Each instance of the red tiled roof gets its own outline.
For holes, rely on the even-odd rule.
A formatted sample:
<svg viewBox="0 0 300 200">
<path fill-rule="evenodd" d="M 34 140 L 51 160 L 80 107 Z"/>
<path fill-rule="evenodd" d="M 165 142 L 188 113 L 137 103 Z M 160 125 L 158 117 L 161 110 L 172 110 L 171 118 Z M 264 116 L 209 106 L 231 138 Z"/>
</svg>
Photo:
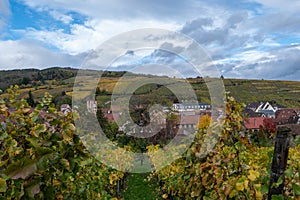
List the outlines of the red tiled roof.
<svg viewBox="0 0 300 200">
<path fill-rule="evenodd" d="M 104 115 L 110 122 L 114 121 L 114 118 L 112 113 L 105 113 Z"/>
<path fill-rule="evenodd" d="M 198 122 L 200 118 L 200 116 L 198 115 L 188 115 L 184 116 L 181 116 L 181 118 L 180 122 L 182 125 L 193 124 L 195 125 L 199 123 Z"/>
<path fill-rule="evenodd" d="M 294 110 L 296 109 L 292 109 L 288 108 L 287 109 L 283 109 L 279 110 L 275 113 L 276 117 L 275 123 L 276 122 L 278 124 L 293 124 L 297 123 L 298 119 L 298 115 L 296 111 Z"/>
<path fill-rule="evenodd" d="M 259 129 L 261 125 L 262 126 L 263 126 L 263 122 L 265 118 L 266 119 L 265 117 L 252 117 L 248 118 L 245 122 L 244 120 L 244 126 L 248 129 Z"/>
</svg>

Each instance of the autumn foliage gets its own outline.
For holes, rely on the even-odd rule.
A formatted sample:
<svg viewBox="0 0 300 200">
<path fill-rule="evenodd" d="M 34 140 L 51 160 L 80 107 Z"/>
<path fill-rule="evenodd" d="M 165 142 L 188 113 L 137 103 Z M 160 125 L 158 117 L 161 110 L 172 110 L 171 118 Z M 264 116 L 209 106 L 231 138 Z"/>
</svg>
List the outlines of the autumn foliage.
<svg viewBox="0 0 300 200">
<path fill-rule="evenodd" d="M 0 157 L 0 199 L 112 199 L 116 194 L 116 182 L 123 177 L 123 173 L 108 168 L 99 162 L 86 150 L 78 136 L 75 134 L 76 129 L 73 123 L 74 117 L 79 117 L 74 113 L 70 113 L 66 115 L 56 110 L 55 106 L 52 102 L 52 97 L 47 93 L 37 107 L 32 109 L 24 99 L 18 100 L 18 87 L 11 87 L 8 91 L 10 96 L 8 101 L 0 100 L 0 146 L 1 150 Z"/>
<path fill-rule="evenodd" d="M 198 129 L 207 129 L 210 125 L 211 121 L 211 117 L 208 115 L 202 115 L 204 116 L 200 116 L 202 117 L 200 118 L 198 123 L 197 126 Z"/>
<path fill-rule="evenodd" d="M 150 178 L 156 179 L 160 181 L 161 186 L 160 190 L 162 198 L 167 199 L 242 199 L 267 199 L 270 176 L 270 169 L 273 153 L 273 147 L 258 147 L 249 140 L 242 125 L 243 118 L 241 114 L 243 106 L 237 103 L 232 97 L 228 97 L 226 105 L 226 118 L 220 136 L 212 130 L 199 129 L 194 142 L 191 147 L 184 156 L 161 170 L 152 174 Z M 273 199 L 299 199 L 300 195 L 300 167 L 299 162 L 300 156 L 299 145 L 290 149 L 288 165 L 286 172 L 285 186 L 286 186 L 284 195 L 273 196 Z M 205 156 L 199 152 L 205 144 L 205 138 L 211 136 L 218 136 L 210 138 L 215 138 L 217 142 L 213 149 L 207 152 Z M 269 121 L 266 121 L 266 128 L 270 131 L 274 131 Z M 208 122 L 206 117 L 200 120 Z"/>
<path fill-rule="evenodd" d="M 276 124 L 274 123 L 273 119 L 269 118 L 266 118 L 263 120 L 263 124 L 264 125 L 260 126 L 260 131 L 266 134 L 270 137 L 273 137 L 277 130 Z"/>
</svg>

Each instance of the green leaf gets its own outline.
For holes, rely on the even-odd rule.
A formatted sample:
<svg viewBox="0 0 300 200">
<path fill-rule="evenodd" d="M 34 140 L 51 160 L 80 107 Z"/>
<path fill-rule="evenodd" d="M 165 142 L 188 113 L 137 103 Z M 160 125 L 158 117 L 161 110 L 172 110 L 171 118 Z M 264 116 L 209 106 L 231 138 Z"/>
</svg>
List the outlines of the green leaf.
<svg viewBox="0 0 300 200">
<path fill-rule="evenodd" d="M 34 112 L 30 114 L 31 120 L 32 122 L 36 122 L 38 120 L 39 116 L 39 112 L 38 111 L 34 111 Z"/>
<path fill-rule="evenodd" d="M 75 131 L 76 129 L 74 125 L 75 124 L 70 123 L 65 125 L 64 124 L 63 130 L 67 131 L 68 130 Z"/>
<path fill-rule="evenodd" d="M 276 183 L 274 181 L 273 186 L 273 187 L 278 188 L 283 182 L 283 178 L 281 175 Z"/>
<path fill-rule="evenodd" d="M 29 197 L 34 198 L 34 196 L 40 192 L 40 189 L 39 184 L 35 184 L 37 185 L 33 185 L 28 188 L 27 191 Z"/>
<path fill-rule="evenodd" d="M 36 162 L 37 168 L 40 172 L 41 171 L 49 169 L 49 161 L 52 154 L 48 154 L 43 156 Z"/>
<path fill-rule="evenodd" d="M 293 182 L 292 186 L 294 193 L 296 196 L 300 196 L 300 186 L 294 183 Z"/>
<path fill-rule="evenodd" d="M 26 137 L 26 141 L 30 142 L 31 145 L 36 148 L 37 147 L 39 147 L 38 140 L 37 138 L 31 137 Z"/>
<path fill-rule="evenodd" d="M 284 200 L 284 197 L 281 195 L 272 195 L 272 198 L 270 199 L 275 200 Z"/>
<path fill-rule="evenodd" d="M 0 178 L 0 192 L 6 192 L 7 188 L 6 181 L 5 179 Z"/>
<path fill-rule="evenodd" d="M 261 192 L 262 194 L 266 194 L 268 191 L 268 186 L 266 185 L 262 185 L 261 188 Z"/>
<path fill-rule="evenodd" d="M 53 152 L 53 150 L 51 148 L 45 147 L 37 147 L 37 153 L 41 156 L 48 154 L 54 153 Z"/>
<path fill-rule="evenodd" d="M 29 159 L 30 158 L 24 158 L 14 163 L 10 164 L 4 172 L 4 174 L 5 174 L 13 179 L 17 179 L 21 178 L 24 179 L 26 178 L 35 172 L 37 169 L 36 165 L 34 161 Z"/>
<path fill-rule="evenodd" d="M 31 132 L 31 136 L 32 135 L 36 137 L 39 137 L 39 135 L 47 130 L 46 125 L 44 124 L 39 124 L 33 128 Z"/>
<path fill-rule="evenodd" d="M 285 172 L 286 177 L 291 178 L 293 176 L 294 172 L 294 170 L 292 169 L 287 169 Z"/>
<path fill-rule="evenodd" d="M 28 196 L 28 197 L 33 198 L 34 198 L 34 196 L 40 192 L 40 185 L 42 184 L 41 179 L 41 177 L 35 176 L 34 178 L 29 180 L 25 182 L 24 187 L 25 190 Z"/>
</svg>

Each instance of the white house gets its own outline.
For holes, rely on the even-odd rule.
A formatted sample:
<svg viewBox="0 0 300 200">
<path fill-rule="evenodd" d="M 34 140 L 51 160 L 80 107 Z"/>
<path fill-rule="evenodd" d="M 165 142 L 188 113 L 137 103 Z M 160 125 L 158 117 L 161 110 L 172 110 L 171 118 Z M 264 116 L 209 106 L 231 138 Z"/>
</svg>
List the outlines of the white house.
<svg viewBox="0 0 300 200">
<path fill-rule="evenodd" d="M 93 113 L 95 113 L 96 115 L 97 109 L 97 101 L 95 100 L 87 100 L 87 108 L 88 112 Z"/>
<path fill-rule="evenodd" d="M 173 103 L 172 109 L 180 112 L 186 111 L 203 110 L 209 110 L 211 109 L 211 105 L 206 103 L 175 103 L 174 105 Z"/>
<path fill-rule="evenodd" d="M 277 110 L 281 109 L 281 106 L 274 106 L 272 105 L 268 102 L 255 102 L 248 104 L 246 109 L 248 109 L 254 111 L 255 113 L 259 113 L 262 114 L 267 117 L 271 118 L 275 118 L 275 114 Z"/>
</svg>

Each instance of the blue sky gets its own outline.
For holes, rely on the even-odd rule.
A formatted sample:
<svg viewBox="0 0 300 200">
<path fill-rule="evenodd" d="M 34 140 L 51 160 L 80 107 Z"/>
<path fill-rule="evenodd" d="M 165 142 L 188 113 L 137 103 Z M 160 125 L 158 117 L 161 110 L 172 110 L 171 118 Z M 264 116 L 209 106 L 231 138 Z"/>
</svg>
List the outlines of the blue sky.
<svg viewBox="0 0 300 200">
<path fill-rule="evenodd" d="M 179 32 L 187 35 L 197 41 L 208 53 L 221 74 L 226 77 L 241 78 L 292 80 L 300 81 L 300 0 L 246 0 L 236 1 L 214 0 L 210 1 L 190 0 L 181 1 L 167 0 L 163 1 L 153 0 L 129 0 L 125 1 L 121 0 L 72 0 L 0 0 L 0 69 L 39 68 L 41 69 L 54 66 L 79 67 L 88 53 L 94 50 L 104 41 L 120 33 L 140 28 L 161 28 Z M 149 52 L 145 53 L 133 52 L 131 58 L 127 60 L 128 55 L 121 59 L 119 69 L 127 69 L 131 63 L 140 63 L 151 58 L 164 64 L 186 66 L 168 54 Z"/>
</svg>

